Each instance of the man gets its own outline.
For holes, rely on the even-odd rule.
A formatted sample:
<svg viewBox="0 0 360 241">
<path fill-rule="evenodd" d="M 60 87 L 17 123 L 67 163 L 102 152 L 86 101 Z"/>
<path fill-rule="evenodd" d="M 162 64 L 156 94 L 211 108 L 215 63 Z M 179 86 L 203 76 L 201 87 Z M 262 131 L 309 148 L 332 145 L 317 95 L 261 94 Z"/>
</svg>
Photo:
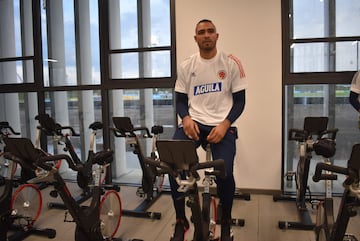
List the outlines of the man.
<svg viewBox="0 0 360 241">
<path fill-rule="evenodd" d="M 207 19 L 203 19 L 197 23 L 194 38 L 198 46 L 199 52 L 186 59 L 180 66 L 178 70 L 178 77 L 175 86 L 176 103 L 177 113 L 181 119 L 181 123 L 175 133 L 173 139 L 191 139 L 195 141 L 197 147 L 201 145 L 204 146 L 210 142 L 212 153 L 214 159 L 223 159 L 225 163 L 225 168 L 227 176 L 223 179 L 217 177 L 217 190 L 222 209 L 221 232 L 221 241 L 227 241 L 231 240 L 230 234 L 231 214 L 235 189 L 235 183 L 233 173 L 234 158 L 236 151 L 236 146 L 237 132 L 236 127 L 232 127 L 233 122 L 240 116 L 244 109 L 245 103 L 245 90 L 247 86 L 243 69 L 239 60 L 233 56 L 217 50 L 216 44 L 219 36 L 212 21 Z M 171 241 L 184 241 L 184 232 L 188 229 L 189 225 L 188 221 L 185 216 L 185 201 L 181 193 L 177 192 L 178 185 L 172 177 L 169 177 L 176 214 L 176 219 L 175 231 Z"/>
</svg>

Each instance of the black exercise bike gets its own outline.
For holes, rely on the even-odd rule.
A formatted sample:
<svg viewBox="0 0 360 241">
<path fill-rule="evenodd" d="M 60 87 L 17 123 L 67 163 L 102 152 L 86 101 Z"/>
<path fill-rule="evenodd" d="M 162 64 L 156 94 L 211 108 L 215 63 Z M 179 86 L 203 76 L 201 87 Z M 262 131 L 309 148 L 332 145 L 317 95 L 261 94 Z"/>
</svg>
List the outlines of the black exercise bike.
<svg viewBox="0 0 360 241">
<path fill-rule="evenodd" d="M 65 160 L 71 169 L 80 173 L 85 165 L 74 161 L 70 156 L 65 154 L 53 155 L 40 154 L 29 139 L 23 139 L 17 144 L 22 146 L 27 152 L 17 152 L 5 153 L 8 159 L 19 161 L 26 159 L 32 160 L 36 166 L 44 170 L 35 178 L 28 181 L 32 183 L 45 182 L 50 182 L 54 187 L 56 192 L 52 192 L 53 197 L 59 194 L 72 218 L 76 224 L 75 235 L 75 241 L 88 241 L 123 240 L 120 238 L 114 238 L 120 224 L 121 214 L 121 200 L 119 194 L 114 190 L 110 190 L 104 193 L 102 186 L 101 176 L 106 166 L 110 164 L 113 159 L 113 151 L 106 150 L 90 154 L 89 160 L 92 164 L 97 165 L 94 178 L 94 185 L 91 192 L 91 202 L 89 206 L 82 206 L 73 198 L 70 191 L 62 177 L 52 163 L 57 160 Z M 65 221 L 69 221 L 66 215 L 65 216 Z"/>
<path fill-rule="evenodd" d="M 161 195 L 164 179 L 164 175 L 158 172 L 155 167 L 147 164 L 144 159 L 147 158 L 143 150 L 141 143 L 141 139 L 152 138 L 152 150 L 150 156 L 154 160 L 158 158 L 156 146 L 156 142 L 158 139 L 159 134 L 163 133 L 163 127 L 156 125 L 151 128 L 151 134 L 147 127 L 134 127 L 129 117 L 112 117 L 114 127 L 110 127 L 115 137 L 126 138 L 127 142 L 133 150 L 133 153 L 137 155 L 142 172 L 141 186 L 136 191 L 137 196 L 144 198 L 144 201 L 137 207 L 133 210 L 123 210 L 123 215 L 155 219 L 161 219 L 161 213 L 157 212 L 151 212 L 147 211 L 151 206 Z"/>
<path fill-rule="evenodd" d="M 296 187 L 296 194 L 295 198 L 286 195 L 276 196 L 272 197 L 274 201 L 283 200 L 295 200 L 300 222 L 288 221 L 279 221 L 278 225 L 280 229 L 310 230 L 313 230 L 315 225 L 312 221 L 305 202 L 309 201 L 309 199 L 306 194 L 308 190 L 311 195 L 308 185 L 310 162 L 312 158 L 312 153 L 325 142 L 335 142 L 335 140 L 338 129 L 327 129 L 328 117 L 305 117 L 304 122 L 304 129 L 297 129 L 293 128 L 289 130 L 289 140 L 298 142 L 299 150 L 299 158 L 295 175 Z M 326 153 L 326 149 L 323 153 L 317 154 L 325 158 L 331 157 L 336 153 L 334 148 L 332 152 Z M 310 201 L 312 203 L 312 198 L 310 194 Z"/>
<path fill-rule="evenodd" d="M 72 143 L 70 139 L 71 136 L 81 136 L 70 126 L 61 126 L 60 124 L 56 123 L 54 119 L 47 114 L 40 114 L 34 118 L 39 121 L 40 126 L 38 126 L 39 134 L 38 133 L 37 143 L 39 140 L 42 133 L 46 136 L 51 136 L 54 140 L 56 144 L 64 145 L 63 150 L 70 155 L 74 163 L 78 165 L 83 165 L 83 168 L 76 172 L 77 178 L 77 185 L 81 188 L 82 192 L 80 195 L 75 198 L 76 202 L 81 203 L 92 197 L 90 185 L 93 181 L 93 169 L 94 165 L 91 161 L 94 145 L 96 135 L 97 131 L 101 130 L 103 127 L 102 123 L 97 121 L 89 125 L 89 129 L 91 129 L 90 140 L 90 148 L 88 152 L 88 156 L 85 162 L 81 161 L 76 152 L 75 148 Z M 102 188 L 111 189 L 118 191 L 120 190 L 119 186 L 115 185 L 105 185 L 104 181 L 106 176 L 104 175 Z M 56 208 L 63 209 L 67 207 L 63 204 L 55 203 L 48 203 L 49 208 Z"/>
<path fill-rule="evenodd" d="M 14 136 L 19 136 L 20 134 L 21 133 L 15 131 L 9 124 L 9 123 L 5 121 L 1 121 L 3 122 L 0 122 L 0 145 L 4 145 L 2 146 L 5 147 L 7 139 L 10 138 L 10 139 Z M 19 184 L 23 184 L 27 182 L 27 180 L 28 180 L 36 176 L 35 172 L 33 167 L 24 168 L 26 167 L 20 169 L 20 173 L 21 174 L 16 177 L 12 177 L 14 178 L 16 182 L 14 183 Z M 16 172 L 17 163 L 14 163 L 15 167 L 14 169 Z M 7 160 L 3 160 L 3 162 L 7 162 Z M 4 163 L 6 167 L 8 163 Z"/>
<path fill-rule="evenodd" d="M 36 171 L 28 163 L 22 162 L 17 163 L 7 159 L 5 152 L 0 152 L 0 157 L 2 160 L 0 164 L 0 187 L 3 192 L 0 196 L 0 241 L 19 241 L 24 239 L 31 235 L 37 235 L 52 238 L 56 237 L 56 231 L 52 229 L 41 229 L 36 227 L 35 224 L 41 212 L 42 206 L 42 196 L 38 186 L 31 184 L 24 184 L 20 185 L 19 180 L 15 180 L 14 176 L 17 168 L 18 163 L 22 169 L 26 168 L 32 172 Z M 17 134 L 7 122 L 0 122 L 0 143 L 2 144 L 9 143 L 10 134 Z M 5 146 L 4 151 L 8 150 L 10 146 Z M 17 188 L 14 193 L 15 186 Z"/>
<path fill-rule="evenodd" d="M 359 186 L 360 176 L 360 144 L 355 144 L 352 149 L 351 155 L 346 167 L 342 167 L 319 162 L 316 166 L 315 173 L 312 179 L 316 182 L 323 180 L 334 180 L 337 174 L 342 174 L 347 176 L 344 182 L 343 181 L 344 190 L 340 204 L 336 221 L 334 222 L 333 202 L 332 198 L 326 198 L 318 204 L 317 211 L 317 216 L 315 229 L 316 241 L 357 241 L 356 237 L 350 234 L 346 234 L 346 231 L 350 218 L 358 215 L 356 210 L 360 205 L 360 190 Z"/>
<path fill-rule="evenodd" d="M 197 154 L 194 142 L 189 140 L 157 140 L 157 146 L 160 158 L 156 160 L 146 157 L 145 162 L 153 166 L 158 168 L 160 172 L 167 173 L 175 178 L 179 186 L 179 191 L 184 193 L 184 198 L 187 197 L 186 205 L 191 208 L 191 220 L 194 226 L 194 235 L 193 240 L 200 241 L 212 241 L 219 240 L 215 233 L 216 221 L 216 205 L 209 191 L 209 187 L 211 184 L 214 177 L 225 177 L 224 162 L 223 160 L 215 160 L 208 162 L 199 163 Z M 198 171 L 202 169 L 208 169 L 213 167 L 213 170 L 206 170 L 205 175 L 204 192 L 202 195 L 202 200 L 200 200 L 197 182 L 200 178 Z"/>
</svg>

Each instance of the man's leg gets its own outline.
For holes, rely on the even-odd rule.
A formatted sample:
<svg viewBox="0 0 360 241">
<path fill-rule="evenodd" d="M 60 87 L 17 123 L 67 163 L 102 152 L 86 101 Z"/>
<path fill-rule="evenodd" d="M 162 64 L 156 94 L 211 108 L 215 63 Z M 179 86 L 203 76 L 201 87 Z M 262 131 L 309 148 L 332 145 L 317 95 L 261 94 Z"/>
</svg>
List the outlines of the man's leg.
<svg viewBox="0 0 360 241">
<path fill-rule="evenodd" d="M 236 151 L 236 135 L 229 131 L 221 142 L 217 144 L 212 145 L 212 150 L 214 159 L 223 159 L 225 167 L 226 174 L 226 178 L 217 178 L 217 188 L 218 194 L 220 201 L 222 210 L 221 223 L 221 241 L 230 241 L 231 239 L 230 235 L 231 223 L 231 213 L 233 204 L 235 189 L 235 183 L 234 179 L 233 172 L 234 159 Z"/>
<path fill-rule="evenodd" d="M 171 189 L 171 193 L 175 210 L 176 216 L 176 221 L 174 233 L 172 239 L 171 237 L 171 241 L 183 241 L 185 232 L 189 229 L 189 223 L 187 219 L 186 220 L 185 209 L 185 198 L 183 194 L 184 193 L 179 193 L 177 190 L 179 186 L 178 185 L 176 181 L 172 176 L 168 175 Z M 183 130 L 183 128 L 178 128 L 175 133 L 173 137 L 173 139 L 188 139 Z"/>
</svg>

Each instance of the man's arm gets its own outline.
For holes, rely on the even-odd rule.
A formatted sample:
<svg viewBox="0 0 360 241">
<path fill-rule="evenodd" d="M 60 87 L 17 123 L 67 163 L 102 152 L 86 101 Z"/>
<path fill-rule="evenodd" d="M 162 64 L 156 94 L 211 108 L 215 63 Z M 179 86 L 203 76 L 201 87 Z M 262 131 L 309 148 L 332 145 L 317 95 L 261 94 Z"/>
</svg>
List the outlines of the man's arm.
<svg viewBox="0 0 360 241">
<path fill-rule="evenodd" d="M 185 116 L 189 115 L 188 102 L 188 98 L 187 94 L 178 92 L 175 92 L 176 104 L 177 112 L 182 120 Z"/>
<path fill-rule="evenodd" d="M 233 105 L 227 117 L 225 118 L 231 122 L 232 123 L 241 115 L 244 109 L 245 105 L 245 90 L 242 90 L 238 92 L 232 94 L 233 98 Z"/>
<path fill-rule="evenodd" d="M 221 141 L 230 127 L 233 122 L 241 115 L 244 109 L 245 103 L 245 90 L 241 90 L 241 91 L 231 94 L 233 95 L 233 105 L 227 117 L 217 126 L 213 128 L 207 137 L 207 140 L 211 143 L 217 143 Z"/>
<path fill-rule="evenodd" d="M 358 98 L 359 96 L 360 95 L 352 91 L 350 91 L 349 100 L 350 103 L 356 111 L 360 112 L 360 103 Z"/>
<path fill-rule="evenodd" d="M 175 91 L 176 97 L 176 104 L 177 112 L 181 119 L 182 119 L 182 123 L 185 135 L 187 135 L 189 139 L 198 140 L 199 138 L 199 129 L 195 121 L 192 120 L 189 114 L 188 99 L 188 95 L 184 93 L 176 92 Z"/>
</svg>

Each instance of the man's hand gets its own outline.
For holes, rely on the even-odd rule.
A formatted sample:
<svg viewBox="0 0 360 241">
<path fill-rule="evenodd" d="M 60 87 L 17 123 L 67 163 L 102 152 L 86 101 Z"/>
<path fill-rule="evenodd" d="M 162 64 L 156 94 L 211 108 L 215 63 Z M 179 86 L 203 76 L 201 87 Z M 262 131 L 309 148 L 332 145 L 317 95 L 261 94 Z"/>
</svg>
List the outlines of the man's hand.
<svg viewBox="0 0 360 241">
<path fill-rule="evenodd" d="M 217 126 L 213 128 L 207 137 L 207 141 L 211 143 L 219 143 L 224 137 L 228 129 L 230 128 L 231 124 L 229 120 L 226 119 L 223 121 Z"/>
<path fill-rule="evenodd" d="M 182 120 L 182 122 L 185 134 L 189 137 L 188 138 L 192 139 L 196 141 L 199 140 L 199 135 L 200 131 L 198 126 L 196 122 L 192 120 L 190 116 L 185 116 Z"/>
</svg>

